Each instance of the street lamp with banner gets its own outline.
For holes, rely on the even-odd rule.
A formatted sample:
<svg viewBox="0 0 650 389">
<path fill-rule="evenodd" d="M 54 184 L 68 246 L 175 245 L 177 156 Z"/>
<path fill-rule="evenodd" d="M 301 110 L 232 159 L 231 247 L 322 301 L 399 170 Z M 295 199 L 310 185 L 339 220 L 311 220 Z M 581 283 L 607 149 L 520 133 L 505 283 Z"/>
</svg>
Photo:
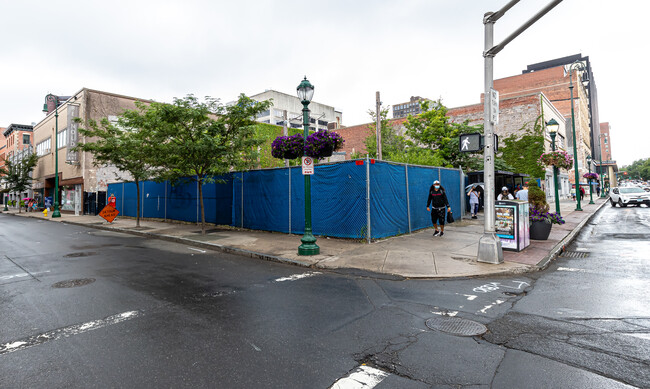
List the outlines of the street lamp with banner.
<svg viewBox="0 0 650 389">
<path fill-rule="evenodd" d="M 577 149 L 577 142 L 575 126 L 575 121 L 573 95 L 573 74 L 574 70 L 584 71 L 585 69 L 584 65 L 578 60 L 569 65 L 570 90 L 571 112 L 572 133 L 573 139 L 573 148 L 574 166 L 575 176 L 576 198 L 576 211 L 582 211 L 580 198 L 579 193 L 579 188 L 580 182 L 578 166 Z"/>
<path fill-rule="evenodd" d="M 559 126 L 559 124 L 556 120 L 552 118 L 546 123 L 546 127 L 551 137 L 551 143 L 552 151 L 556 151 L 556 145 L 555 141 Z M 560 209 L 560 205 L 558 191 L 558 169 L 555 165 L 553 168 L 554 190 L 556 214 L 561 215 Z"/>
<path fill-rule="evenodd" d="M 304 234 L 300 241 L 303 243 L 299 246 L 298 255 L 317 255 L 320 251 L 319 247 L 316 243 L 317 239 L 312 235 L 311 206 L 311 183 L 310 181 L 311 175 L 304 174 L 305 207 L 305 225 Z M 297 94 L 303 105 L 303 111 L 304 141 L 306 146 L 307 138 L 309 135 L 309 105 L 313 97 L 314 91 L 314 86 L 309 82 L 306 77 L 304 79 L 297 88 Z"/>
<path fill-rule="evenodd" d="M 591 177 L 588 181 L 590 189 L 590 200 L 589 204 L 594 204 L 593 199 L 593 189 L 592 180 Z M 589 171 L 590 176 L 591 174 L 591 166 L 592 158 L 589 154 L 588 156 L 587 154 L 586 159 Z"/>
</svg>

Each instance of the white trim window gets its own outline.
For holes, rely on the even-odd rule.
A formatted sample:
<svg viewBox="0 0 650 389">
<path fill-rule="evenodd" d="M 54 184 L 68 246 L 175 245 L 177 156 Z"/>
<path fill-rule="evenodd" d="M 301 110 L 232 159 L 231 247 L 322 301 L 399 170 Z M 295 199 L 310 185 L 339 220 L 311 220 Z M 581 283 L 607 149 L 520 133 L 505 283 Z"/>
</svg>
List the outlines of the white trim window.
<svg viewBox="0 0 650 389">
<path fill-rule="evenodd" d="M 49 154 L 51 151 L 51 138 L 48 138 L 38 143 L 36 147 L 37 156 L 43 156 Z"/>
<path fill-rule="evenodd" d="M 67 128 L 58 133 L 57 138 L 57 147 L 60 149 L 66 147 L 67 147 Z"/>
</svg>

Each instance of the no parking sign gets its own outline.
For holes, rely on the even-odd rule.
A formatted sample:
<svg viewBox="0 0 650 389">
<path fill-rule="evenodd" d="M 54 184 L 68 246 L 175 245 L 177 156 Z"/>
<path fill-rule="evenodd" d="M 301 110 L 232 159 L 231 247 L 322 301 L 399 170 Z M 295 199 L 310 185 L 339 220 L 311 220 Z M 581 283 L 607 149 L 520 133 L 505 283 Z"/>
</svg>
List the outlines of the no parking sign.
<svg viewBox="0 0 650 389">
<path fill-rule="evenodd" d="M 313 175 L 314 173 L 314 162 L 312 158 L 303 156 L 302 159 L 302 174 L 305 175 Z"/>
</svg>

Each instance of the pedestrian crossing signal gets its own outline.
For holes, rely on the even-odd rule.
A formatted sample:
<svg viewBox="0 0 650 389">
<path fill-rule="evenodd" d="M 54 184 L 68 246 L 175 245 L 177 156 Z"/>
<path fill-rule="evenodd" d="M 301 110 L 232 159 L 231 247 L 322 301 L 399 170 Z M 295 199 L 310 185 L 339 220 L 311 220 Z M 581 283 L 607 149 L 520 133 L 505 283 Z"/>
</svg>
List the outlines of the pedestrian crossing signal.
<svg viewBox="0 0 650 389">
<path fill-rule="evenodd" d="M 460 149 L 460 152 L 477 152 L 481 150 L 483 146 L 482 137 L 481 133 L 470 133 L 468 134 L 460 134 L 460 141 L 459 145 Z"/>
</svg>

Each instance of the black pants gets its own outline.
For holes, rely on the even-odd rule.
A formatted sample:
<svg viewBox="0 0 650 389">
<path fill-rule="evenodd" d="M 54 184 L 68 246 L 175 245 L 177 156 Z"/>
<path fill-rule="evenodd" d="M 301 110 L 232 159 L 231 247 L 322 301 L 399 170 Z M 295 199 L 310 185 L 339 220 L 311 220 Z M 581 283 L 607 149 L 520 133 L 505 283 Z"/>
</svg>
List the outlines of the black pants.
<svg viewBox="0 0 650 389">
<path fill-rule="evenodd" d="M 437 224 L 444 227 L 446 215 L 446 207 L 442 207 L 444 208 L 431 208 L 431 216 L 432 224 L 435 225 Z"/>
</svg>

